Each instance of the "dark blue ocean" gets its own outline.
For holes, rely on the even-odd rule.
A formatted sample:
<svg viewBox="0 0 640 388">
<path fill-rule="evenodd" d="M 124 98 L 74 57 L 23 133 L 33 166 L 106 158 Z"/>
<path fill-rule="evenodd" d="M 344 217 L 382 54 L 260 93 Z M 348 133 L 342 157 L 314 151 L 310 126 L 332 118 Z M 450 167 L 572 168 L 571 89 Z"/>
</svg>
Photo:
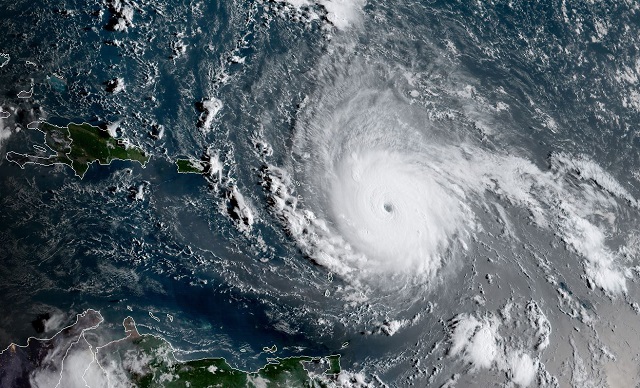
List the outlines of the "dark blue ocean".
<svg viewBox="0 0 640 388">
<path fill-rule="evenodd" d="M 459 373 L 459 386 L 468 386 L 477 372 L 481 382 L 520 381 L 499 355 L 483 369 L 468 352 L 459 357 L 449 347 L 456 333 L 451 321 L 475 316 L 479 322 L 501 321 L 497 342 L 508 365 L 512 354 L 531 354 L 538 374 L 531 384 L 544 386 L 543 369 L 563 383 L 579 385 L 562 363 L 575 367 L 579 353 L 601 383 L 614 387 L 610 375 L 630 357 L 618 340 L 602 334 L 608 327 L 637 326 L 637 266 L 640 238 L 637 200 L 640 196 L 640 90 L 639 15 L 635 5 L 622 2 L 543 2 L 381 1 L 353 2 L 356 16 L 345 29 L 332 22 L 326 2 L 244 1 L 16 1 L 2 5 L 0 51 L 11 58 L 0 69 L 0 108 L 9 115 L 0 121 L 0 347 L 34 336 L 47 337 L 75 320 L 75 314 L 90 308 L 99 310 L 115 334 L 125 316 L 133 316 L 141 331 L 166 337 L 181 358 L 224 357 L 234 366 L 257 370 L 270 356 L 262 348 L 277 345 L 277 356 L 342 354 L 342 367 L 393 386 L 440 386 Z M 434 176 L 454 188 L 446 195 L 466 205 L 460 215 L 474 214 L 473 220 L 440 222 L 448 240 L 432 278 L 419 276 L 419 268 L 368 275 L 369 267 L 351 263 L 344 275 L 321 256 L 339 240 L 356 250 L 360 247 L 330 214 L 337 205 L 332 186 L 319 183 L 325 175 L 340 178 L 340 157 L 327 164 L 321 159 L 344 151 L 331 140 L 355 148 L 405 149 L 438 157 L 419 165 L 439 166 Z M 6 152 L 37 153 L 45 137 L 27 125 L 39 121 L 62 125 L 81 122 L 112 129 L 152 157 L 145 167 L 126 161 L 92 165 L 81 180 L 66 166 L 19 166 L 5 159 Z M 287 186 L 301 200 L 295 209 L 307 209 L 326 222 L 332 234 L 309 229 L 296 233 L 297 213 L 274 209 L 274 166 L 287 171 L 294 182 Z M 539 349 L 518 339 L 529 301 L 536 301 L 552 326 L 551 348 Z M 175 159 L 200 159 L 214 154 L 222 167 L 217 177 L 177 173 Z M 224 105 L 207 126 L 204 103 L 215 100 Z M 590 349 L 612 349 L 620 363 L 588 355 Z M 363 126 L 359 136 L 373 139 L 365 144 L 335 128 Z M 56 324 L 39 333 L 32 323 L 46 313 Z M 254 219 L 246 225 L 233 211 L 244 203 Z M 420 177 L 404 180 L 401 170 L 397 182 L 421 189 Z M 503 313 L 510 302 L 519 313 Z M 20 91 L 32 91 L 31 98 L 18 98 Z M 385 335 L 395 321 L 401 329 Z M 415 198 L 401 190 L 399 199 Z M 377 124 L 389 121 L 388 133 Z M 110 90 L 114 81 L 124 89 Z M 396 163 L 394 158 L 374 168 Z"/>
</svg>

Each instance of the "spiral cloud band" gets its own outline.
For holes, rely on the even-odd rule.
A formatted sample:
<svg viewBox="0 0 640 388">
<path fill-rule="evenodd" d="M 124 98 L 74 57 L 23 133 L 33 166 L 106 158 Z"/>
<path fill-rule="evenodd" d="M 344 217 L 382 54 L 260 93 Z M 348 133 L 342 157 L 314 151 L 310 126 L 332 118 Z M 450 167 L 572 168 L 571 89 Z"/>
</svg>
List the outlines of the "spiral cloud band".
<svg viewBox="0 0 640 388">
<path fill-rule="evenodd" d="M 358 275 L 385 273 L 433 275 L 441 266 L 444 258 L 473 223 L 473 216 L 465 202 L 465 193 L 442 169 L 442 162 L 448 159 L 446 147 L 427 129 L 428 121 L 418 122 L 421 113 L 403 103 L 392 92 L 371 88 L 353 93 L 346 87 L 341 95 L 327 95 L 310 109 L 308 118 L 303 116 L 294 146 L 294 152 L 299 163 L 294 168 L 293 174 L 303 185 L 296 190 L 304 202 L 304 211 L 295 196 L 293 201 L 283 197 L 281 203 L 295 203 L 294 207 L 281 210 L 290 231 L 313 259 L 341 275 L 355 270 Z M 280 182 L 292 179 L 279 169 Z"/>
<path fill-rule="evenodd" d="M 461 208 L 456 198 L 451 195 L 433 178 L 431 171 L 414 156 L 383 150 L 358 150 L 346 155 L 336 164 L 330 187 L 331 215 L 337 230 L 356 250 L 364 253 L 372 262 L 374 266 L 386 269 L 407 270 L 407 269 L 430 272 L 438 268 L 440 263 L 436 256 L 448 246 L 450 237 L 457 231 Z"/>
<path fill-rule="evenodd" d="M 610 226 L 588 217 L 597 209 L 616 207 L 615 200 L 623 200 L 637 209 L 637 201 L 600 167 L 584 157 L 553 153 L 549 159 L 550 170 L 543 170 L 524 157 L 490 148 L 456 128 L 456 121 L 433 119 L 422 109 L 373 76 L 344 76 L 327 81 L 327 89 L 306 101 L 298 119 L 291 150 L 293 163 L 287 167 L 269 166 L 267 179 L 274 210 L 304 253 L 330 271 L 357 282 L 372 278 L 377 286 L 399 275 L 422 282 L 430 282 L 449 261 L 464 260 L 469 244 L 476 240 L 486 224 L 497 220 L 485 216 L 490 207 L 501 209 L 506 204 L 526 210 L 533 225 L 558 235 L 570 250 L 582 257 L 586 277 L 592 285 L 612 294 L 625 292 L 629 269 L 624 267 L 620 255 L 609 246 L 605 237 Z M 592 189 L 574 183 L 576 177 L 596 183 Z M 508 215 L 498 214 L 499 222 L 509 229 Z"/>
</svg>

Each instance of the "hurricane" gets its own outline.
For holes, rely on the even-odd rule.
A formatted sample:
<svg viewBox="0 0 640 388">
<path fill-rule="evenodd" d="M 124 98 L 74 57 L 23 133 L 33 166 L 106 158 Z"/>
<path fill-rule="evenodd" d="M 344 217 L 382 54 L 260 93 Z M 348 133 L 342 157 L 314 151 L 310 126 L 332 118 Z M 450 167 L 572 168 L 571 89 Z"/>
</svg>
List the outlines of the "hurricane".
<svg viewBox="0 0 640 388">
<path fill-rule="evenodd" d="M 484 144 L 471 133 L 455 129 L 455 123 L 434 120 L 409 96 L 375 78 L 375 74 L 350 75 L 331 82 L 340 84 L 313 102 L 306 102 L 314 107 L 300 114 L 291 148 L 292 162 L 283 191 L 294 200 L 284 201 L 278 211 L 285 213 L 286 225 L 313 259 L 337 273 L 360 278 L 402 274 L 428 282 L 449 262 L 462 259 L 471 240 L 477 240 L 483 224 L 496 221 L 486 215 L 488 208 L 500 209 L 511 205 L 522 209 L 539 229 L 559 233 L 570 248 L 585 257 L 588 277 L 598 286 L 614 293 L 625 289 L 624 271 L 616 269 L 615 256 L 599 236 L 607 234 L 582 215 L 600 202 L 591 196 L 593 188 L 572 187 L 570 181 L 577 170 L 580 179 L 589 179 L 602 189 L 600 195 L 608 195 L 636 206 L 636 201 L 596 164 L 580 155 L 573 157 L 563 153 L 550 155 L 547 168 L 541 168 L 528 159 Z M 502 210 L 498 210 L 499 221 L 508 226 L 511 222 Z"/>
<path fill-rule="evenodd" d="M 5 306 L 0 332 L 0 386 L 35 386 L 198 385 L 365 387 L 626 387 L 638 385 L 640 242 L 640 72 L 638 6 L 630 2 L 486 2 L 379 0 L 172 1 L 100 0 L 88 6 L 76 0 L 51 8 L 48 2 L 17 0 L 8 8 L 0 62 L 0 170 L 0 305 Z"/>
<path fill-rule="evenodd" d="M 331 112 L 313 112 L 315 121 L 303 124 L 294 145 L 295 168 L 304 184 L 301 190 L 304 203 L 314 215 L 314 226 L 318 225 L 317 238 L 326 238 L 328 247 L 319 247 L 318 257 L 330 257 L 329 251 L 335 251 L 341 258 L 333 264 L 335 272 L 342 273 L 358 269 L 372 274 L 417 272 L 427 276 L 433 275 L 442 264 L 443 258 L 453 247 L 453 240 L 459 240 L 473 221 L 461 189 L 442 170 L 442 149 L 428 145 L 429 141 L 442 141 L 429 133 L 428 122 L 420 122 L 419 113 L 407 105 L 401 111 L 402 103 L 395 98 L 391 90 L 370 90 L 334 99 L 336 110 Z"/>
<path fill-rule="evenodd" d="M 331 42 L 339 48 L 329 51 L 311 75 L 313 92 L 305 94 L 294 115 L 291 137 L 285 142 L 283 163 L 267 160 L 266 176 L 270 210 L 309 260 L 347 284 L 336 288 L 333 297 L 353 305 L 360 317 L 353 322 L 374 326 L 365 333 L 393 335 L 404 328 L 420 327 L 426 316 L 446 316 L 447 307 L 456 304 L 448 292 L 491 313 L 459 314 L 448 323 L 449 357 L 459 356 L 475 370 L 490 369 L 506 373 L 516 385 L 552 385 L 559 382 L 539 358 L 551 335 L 550 315 L 562 320 L 551 307 L 586 322 L 592 322 L 589 304 L 574 294 L 569 284 L 579 283 L 614 300 L 623 300 L 635 275 L 628 264 L 638 237 L 621 229 L 638 209 L 638 200 L 614 176 L 578 148 L 555 148 L 542 155 L 534 137 L 525 136 L 515 114 L 521 107 L 503 85 L 489 91 L 444 49 L 429 46 L 438 69 L 426 76 L 393 63 L 377 52 L 361 56 L 350 38 Z M 554 134 L 559 124 L 538 109 L 532 114 Z M 507 280 L 511 285 L 523 284 L 506 295 L 499 284 Z M 531 327 L 510 326 L 513 318 L 529 320 Z M 435 379 L 444 367 L 417 372 Z M 529 298 L 530 293 L 539 295 L 539 302 Z M 418 357 L 436 357 L 433 351 Z"/>
</svg>

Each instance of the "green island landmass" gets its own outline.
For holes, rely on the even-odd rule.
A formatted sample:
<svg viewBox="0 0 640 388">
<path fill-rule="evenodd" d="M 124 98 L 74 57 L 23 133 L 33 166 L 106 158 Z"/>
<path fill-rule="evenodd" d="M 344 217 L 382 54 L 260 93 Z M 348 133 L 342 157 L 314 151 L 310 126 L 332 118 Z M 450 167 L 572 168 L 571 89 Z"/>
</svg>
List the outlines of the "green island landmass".
<svg viewBox="0 0 640 388">
<path fill-rule="evenodd" d="M 175 162 L 177 167 L 178 173 L 188 173 L 201 174 L 205 172 L 205 167 L 202 161 L 191 159 L 177 159 Z"/>
<path fill-rule="evenodd" d="M 146 334 L 132 341 L 145 355 L 151 358 L 141 374 L 132 373 L 131 377 L 136 386 L 143 388 L 162 387 L 223 387 L 227 388 L 264 387 L 328 387 L 333 385 L 337 376 L 341 371 L 339 354 L 325 357 L 313 357 L 305 356 L 286 358 L 271 358 L 265 366 L 254 372 L 241 371 L 230 366 L 224 358 L 211 358 L 188 361 L 177 361 L 167 357 L 166 341 Z"/>
<path fill-rule="evenodd" d="M 245 371 L 231 367 L 224 358 L 208 358 L 186 361 L 177 360 L 174 356 L 174 351 L 166 340 L 149 334 L 139 334 L 132 319 L 128 317 L 123 324 L 128 334 L 126 342 L 116 341 L 102 349 L 98 358 L 98 363 L 106 365 L 122 364 L 131 382 L 136 386 L 142 388 L 169 387 L 223 387 L 227 388 L 264 387 L 270 388 L 281 387 L 313 387 L 322 388 L 334 386 L 341 371 L 340 355 L 333 355 L 322 357 L 303 356 L 282 358 L 269 358 L 267 364 L 255 372 Z"/>
<path fill-rule="evenodd" d="M 91 163 L 97 162 L 102 165 L 108 165 L 114 160 L 137 161 L 144 167 L 150 158 L 140 149 L 127 144 L 121 139 L 114 138 L 104 129 L 85 123 L 80 124 L 72 123 L 65 127 L 60 127 L 43 121 L 37 129 L 45 134 L 45 145 L 56 154 L 46 156 L 23 154 L 11 151 L 7 153 L 6 158 L 22 167 L 26 164 L 36 164 L 47 166 L 58 164 L 66 165 L 72 168 L 76 175 L 83 178 Z"/>
<path fill-rule="evenodd" d="M 102 387 L 122 387 L 159 388 L 184 387 L 199 388 L 212 387 L 235 388 L 326 388 L 341 386 L 349 374 L 341 370 L 341 360 L 338 354 L 315 357 L 302 355 L 293 357 L 267 358 L 266 365 L 255 371 L 246 371 L 233 367 L 222 357 L 205 358 L 193 360 L 181 360 L 176 357 L 176 351 L 167 340 L 156 335 L 140 333 L 133 318 L 129 316 L 123 320 L 124 337 L 103 325 L 104 319 L 98 311 L 91 309 L 77 315 L 76 323 L 65 328 L 49 339 L 30 338 L 25 346 L 13 344 L 0 352 L 0 366 L 9 366 L 2 369 L 2 386 L 22 386 L 25 378 L 46 381 L 56 374 L 59 387 L 76 386 L 78 381 L 84 381 L 83 386 Z M 265 352 L 275 353 L 277 349 L 275 345 L 270 348 L 264 348 Z"/>
</svg>

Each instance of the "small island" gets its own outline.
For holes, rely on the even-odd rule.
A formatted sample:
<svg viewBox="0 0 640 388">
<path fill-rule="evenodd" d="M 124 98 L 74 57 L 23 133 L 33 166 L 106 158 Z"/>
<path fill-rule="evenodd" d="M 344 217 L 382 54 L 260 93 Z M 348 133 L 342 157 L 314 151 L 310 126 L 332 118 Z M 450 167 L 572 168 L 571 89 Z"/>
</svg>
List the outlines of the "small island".
<svg viewBox="0 0 640 388">
<path fill-rule="evenodd" d="M 27 164 L 36 164 L 47 166 L 58 164 L 66 165 L 72 168 L 76 175 L 81 178 L 85 175 L 91 163 L 97 162 L 102 165 L 109 165 L 113 160 L 136 161 L 144 167 L 149 160 L 148 156 L 140 149 L 131 145 L 125 140 L 112 137 L 106 130 L 86 123 L 79 124 L 71 123 L 65 127 L 60 127 L 43 121 L 37 129 L 45 135 L 45 145 L 56 154 L 48 155 L 39 155 L 23 154 L 11 151 L 7 153 L 6 158 L 22 167 Z"/>
<path fill-rule="evenodd" d="M 192 159 L 177 159 L 175 162 L 179 173 L 187 173 L 202 174 L 206 171 L 206 167 L 203 162 L 198 160 Z"/>
</svg>

